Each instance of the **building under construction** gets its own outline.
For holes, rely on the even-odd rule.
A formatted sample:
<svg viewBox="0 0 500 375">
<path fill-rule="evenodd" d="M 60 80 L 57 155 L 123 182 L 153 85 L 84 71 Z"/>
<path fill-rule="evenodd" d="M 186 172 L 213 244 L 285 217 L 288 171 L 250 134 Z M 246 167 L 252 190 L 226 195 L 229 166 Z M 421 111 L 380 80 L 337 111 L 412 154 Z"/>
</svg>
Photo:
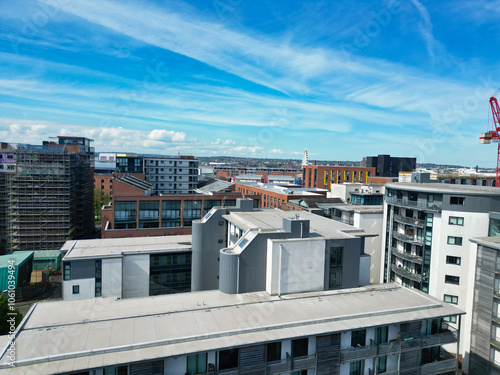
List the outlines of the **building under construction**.
<svg viewBox="0 0 500 375">
<path fill-rule="evenodd" d="M 94 228 L 93 205 L 93 148 L 89 146 L 92 140 L 81 137 L 66 137 L 60 136 L 38 146 L 26 144 L 18 144 L 0 143 L 0 254 L 11 251 L 59 249 L 67 240 L 84 237 L 90 234 Z"/>
</svg>

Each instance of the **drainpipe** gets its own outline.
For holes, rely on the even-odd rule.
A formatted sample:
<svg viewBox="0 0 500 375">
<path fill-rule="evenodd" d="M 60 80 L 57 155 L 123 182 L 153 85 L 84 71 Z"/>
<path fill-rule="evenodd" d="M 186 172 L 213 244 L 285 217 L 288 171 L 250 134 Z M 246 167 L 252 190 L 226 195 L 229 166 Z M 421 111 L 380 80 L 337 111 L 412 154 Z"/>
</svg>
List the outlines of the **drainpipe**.
<svg viewBox="0 0 500 375">
<path fill-rule="evenodd" d="M 241 293 L 240 292 L 239 283 L 240 285 L 240 256 L 238 256 L 237 259 L 237 294 Z"/>
<path fill-rule="evenodd" d="M 282 261 L 282 253 L 283 247 L 281 243 L 279 246 L 279 261 L 278 280 L 278 297 L 281 297 L 281 279 Z"/>
</svg>

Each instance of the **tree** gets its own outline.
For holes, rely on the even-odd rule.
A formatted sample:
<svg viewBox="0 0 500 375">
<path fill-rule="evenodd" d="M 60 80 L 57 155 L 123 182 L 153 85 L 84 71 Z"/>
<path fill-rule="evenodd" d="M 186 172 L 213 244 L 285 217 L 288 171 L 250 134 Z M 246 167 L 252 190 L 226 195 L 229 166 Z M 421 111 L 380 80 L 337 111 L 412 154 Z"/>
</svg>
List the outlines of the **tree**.
<svg viewBox="0 0 500 375">
<path fill-rule="evenodd" d="M 9 320 L 13 318 L 15 319 L 15 328 L 19 325 L 22 320 L 22 315 L 17 308 L 8 305 L 8 300 L 4 294 L 0 293 L 0 335 L 5 335 L 13 332 L 10 331 L 11 327 Z M 9 313 L 14 315 L 8 315 Z"/>
<path fill-rule="evenodd" d="M 100 220 L 101 218 L 101 210 L 102 206 L 107 204 L 110 202 L 111 198 L 109 194 L 100 189 L 96 188 L 95 190 L 94 188 L 94 216 L 96 220 Z"/>
</svg>

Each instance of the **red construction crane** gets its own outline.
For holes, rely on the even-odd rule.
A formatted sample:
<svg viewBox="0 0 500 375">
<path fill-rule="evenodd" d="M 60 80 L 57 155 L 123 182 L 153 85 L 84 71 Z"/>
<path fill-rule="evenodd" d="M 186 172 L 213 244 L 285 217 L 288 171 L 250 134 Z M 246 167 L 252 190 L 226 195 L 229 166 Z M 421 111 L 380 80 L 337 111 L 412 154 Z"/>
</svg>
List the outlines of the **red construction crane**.
<svg viewBox="0 0 500 375">
<path fill-rule="evenodd" d="M 496 97 L 492 96 L 489 101 L 493 117 L 494 130 L 491 130 L 486 133 L 480 133 L 480 140 L 481 144 L 489 144 L 493 141 L 495 143 L 499 143 L 498 147 L 497 156 L 496 179 L 495 187 L 500 187 L 500 110 Z"/>
</svg>

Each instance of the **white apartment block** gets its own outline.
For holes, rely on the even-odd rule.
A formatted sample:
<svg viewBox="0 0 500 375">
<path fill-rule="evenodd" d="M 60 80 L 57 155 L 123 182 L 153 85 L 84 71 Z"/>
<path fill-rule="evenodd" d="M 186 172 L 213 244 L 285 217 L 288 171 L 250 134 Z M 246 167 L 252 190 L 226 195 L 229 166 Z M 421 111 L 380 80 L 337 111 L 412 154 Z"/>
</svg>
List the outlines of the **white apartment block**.
<svg viewBox="0 0 500 375">
<path fill-rule="evenodd" d="M 226 294 L 219 291 L 209 291 L 115 301 L 111 298 L 43 303 L 35 304 L 23 320 L 16 334 L 15 367 L 11 367 L 7 339 L 1 342 L 0 369 L 13 375 L 22 374 L 136 375 L 193 374 L 248 375 L 364 375 L 389 374 L 410 375 L 419 374 L 430 375 L 457 374 L 458 360 L 451 353 L 456 352 L 459 331 L 448 325 L 442 318 L 453 316 L 460 322 L 463 311 L 428 295 L 393 284 L 387 284 L 353 289 L 273 296 L 263 292 L 240 294 Z"/>
<path fill-rule="evenodd" d="M 394 281 L 407 287 L 420 290 L 442 300 L 456 305 L 467 312 L 462 329 L 462 336 L 460 340 L 460 352 L 463 356 L 463 368 L 466 373 L 468 366 L 471 328 L 472 302 L 476 258 L 476 254 L 468 241 L 474 237 L 484 237 L 488 235 L 489 211 L 498 211 L 500 207 L 500 191 L 496 188 L 435 183 L 387 183 L 384 204 L 383 258 L 382 263 L 385 281 L 390 282 Z M 457 324 L 452 318 L 450 324 Z"/>
<path fill-rule="evenodd" d="M 186 292 L 191 292 L 191 235 L 178 235 L 176 236 L 163 236 L 105 239 L 79 240 L 67 241 L 60 250 L 64 253 L 63 264 L 63 277 L 62 288 L 63 300 L 75 300 L 99 297 L 109 297 L 118 299 L 139 297 Z"/>
<path fill-rule="evenodd" d="M 198 160 L 191 156 L 180 156 L 176 157 L 156 155 L 143 155 L 144 165 L 144 172 L 147 180 L 153 184 L 155 192 L 162 195 L 175 194 L 192 194 L 197 187 L 199 177 Z"/>
</svg>

